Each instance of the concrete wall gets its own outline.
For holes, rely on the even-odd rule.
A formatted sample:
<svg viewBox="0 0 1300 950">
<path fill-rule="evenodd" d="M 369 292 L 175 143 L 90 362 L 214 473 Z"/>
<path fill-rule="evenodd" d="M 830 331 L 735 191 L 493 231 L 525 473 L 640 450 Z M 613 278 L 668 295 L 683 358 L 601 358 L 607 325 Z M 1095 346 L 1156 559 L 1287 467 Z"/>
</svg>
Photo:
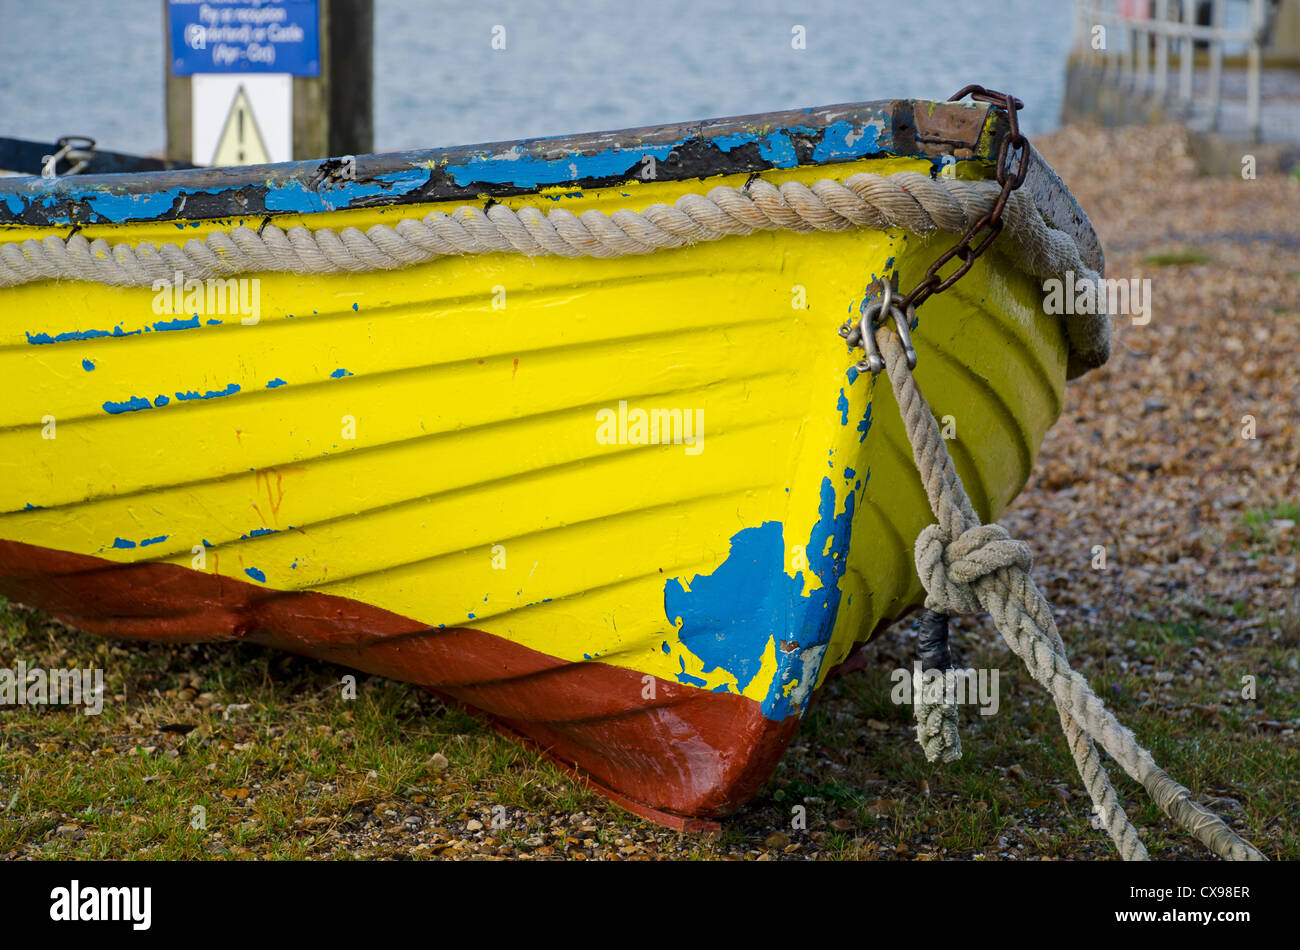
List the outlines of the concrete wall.
<svg viewBox="0 0 1300 950">
<path fill-rule="evenodd" d="M 1270 48 L 1284 54 L 1300 55 L 1300 0 L 1282 0 L 1273 27 Z"/>
<path fill-rule="evenodd" d="M 1112 82 L 1096 67 L 1072 56 L 1067 66 L 1066 87 L 1061 119 L 1062 123 L 1093 123 L 1107 127 L 1182 122 L 1187 118 L 1184 107 L 1171 97 L 1163 106 L 1150 97 L 1139 95 Z M 1288 173 L 1300 167 L 1300 143 L 1251 143 L 1230 141 L 1215 133 L 1189 130 L 1190 145 L 1202 174 L 1241 174 L 1243 155 L 1255 155 L 1257 173 L 1274 172 Z"/>
</svg>

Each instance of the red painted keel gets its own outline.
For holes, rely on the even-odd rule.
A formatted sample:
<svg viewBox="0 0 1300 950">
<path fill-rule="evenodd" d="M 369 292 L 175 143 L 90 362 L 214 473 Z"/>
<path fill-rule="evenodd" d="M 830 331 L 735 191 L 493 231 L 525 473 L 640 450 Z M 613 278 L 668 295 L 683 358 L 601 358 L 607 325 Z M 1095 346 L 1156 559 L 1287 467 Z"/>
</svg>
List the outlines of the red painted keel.
<svg viewBox="0 0 1300 950">
<path fill-rule="evenodd" d="M 652 700 L 641 673 L 600 663 L 571 663 L 471 628 L 436 629 L 351 599 L 310 592 L 284 592 L 163 563 L 124 564 L 0 539 L 0 595 L 51 613 L 72 625 L 98 634 L 174 642 L 196 642 L 244 639 L 426 687 L 491 716 L 500 725 L 534 743 L 607 796 L 637 814 L 682 830 L 708 830 L 716 825 L 702 820 L 724 815 L 752 797 L 771 772 L 798 728 L 798 716 L 778 723 L 762 716 L 755 701 L 731 694 L 712 693 L 654 677 Z"/>
</svg>

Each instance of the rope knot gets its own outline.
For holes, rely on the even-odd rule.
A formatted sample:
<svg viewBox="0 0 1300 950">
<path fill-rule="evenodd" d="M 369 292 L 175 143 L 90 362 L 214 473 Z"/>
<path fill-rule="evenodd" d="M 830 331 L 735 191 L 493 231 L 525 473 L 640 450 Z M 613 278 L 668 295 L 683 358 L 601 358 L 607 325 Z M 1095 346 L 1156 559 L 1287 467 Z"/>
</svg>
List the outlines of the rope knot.
<svg viewBox="0 0 1300 950">
<path fill-rule="evenodd" d="M 918 573 L 927 592 L 926 607 L 952 615 L 977 613 L 981 608 L 974 589 L 981 579 L 1001 569 L 1016 567 L 1028 572 L 1032 565 L 1032 555 L 1027 544 L 1011 539 L 1007 531 L 999 524 L 980 524 L 965 530 L 954 540 L 937 524 L 932 524 L 923 530 L 916 541 L 915 554 Z"/>
</svg>

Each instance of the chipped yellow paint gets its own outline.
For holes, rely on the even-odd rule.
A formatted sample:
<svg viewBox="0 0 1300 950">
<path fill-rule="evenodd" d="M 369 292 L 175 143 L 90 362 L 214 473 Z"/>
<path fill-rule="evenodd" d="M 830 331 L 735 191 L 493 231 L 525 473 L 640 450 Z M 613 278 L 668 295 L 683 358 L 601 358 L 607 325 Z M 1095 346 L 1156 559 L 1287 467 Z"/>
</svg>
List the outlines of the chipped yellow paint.
<svg viewBox="0 0 1300 950">
<path fill-rule="evenodd" d="M 824 584 L 805 564 L 816 554 L 846 556 L 840 608 L 816 683 L 878 624 L 917 603 L 920 591 L 911 563 L 911 539 L 929 519 L 885 380 L 848 379 L 853 360 L 835 329 L 858 309 L 867 282 L 896 266 L 906 287 L 953 238 L 858 230 L 826 233 L 762 232 L 644 256 L 573 260 L 502 254 L 448 258 L 396 271 L 328 276 L 259 274 L 259 322 L 243 326 L 237 314 L 201 314 L 197 329 L 159 329 L 153 290 L 45 281 L 0 291 L 0 537 L 125 563 L 147 558 L 271 587 L 342 595 L 433 625 L 474 627 L 566 660 L 602 662 L 764 700 L 800 689 L 806 675 L 778 682 L 780 630 L 762 647 L 760 669 L 742 689 L 735 670 L 707 667 L 665 612 L 665 583 L 676 578 L 686 589 L 727 561 L 736 534 L 772 521 L 782 525 L 786 575 L 803 578 L 802 597 L 818 595 Z M 957 466 L 983 515 L 999 512 L 1024 482 L 1038 442 L 1059 411 L 1066 347 L 1059 327 L 1040 312 L 1034 283 L 992 255 L 982 259 L 956 289 L 925 304 L 918 333 L 919 379 L 939 413 L 955 414 Z M 597 412 L 628 407 L 703 411 L 702 452 L 690 454 L 684 445 L 606 445 L 597 441 Z M 745 182 L 736 176 L 504 199 L 504 203 L 611 212 Z M 837 516 L 854 497 L 853 541 L 847 556 L 825 546 L 795 554 L 814 532 L 824 478 L 833 483 Z M 89 225 L 81 233 L 111 242 L 183 240 L 240 223 Z M 277 217 L 280 226 L 357 227 L 454 208 L 458 203 Z M 764 174 L 774 182 L 929 168 L 915 160 L 889 159 Z M 90 330 L 123 334 L 36 344 L 28 341 Z M 13 228 L 0 241 L 44 237 L 49 230 Z M 984 167 L 960 161 L 956 174 L 979 177 Z M 806 288 L 807 309 L 793 308 L 795 284 Z M 149 408 L 112 412 L 136 399 Z"/>
</svg>

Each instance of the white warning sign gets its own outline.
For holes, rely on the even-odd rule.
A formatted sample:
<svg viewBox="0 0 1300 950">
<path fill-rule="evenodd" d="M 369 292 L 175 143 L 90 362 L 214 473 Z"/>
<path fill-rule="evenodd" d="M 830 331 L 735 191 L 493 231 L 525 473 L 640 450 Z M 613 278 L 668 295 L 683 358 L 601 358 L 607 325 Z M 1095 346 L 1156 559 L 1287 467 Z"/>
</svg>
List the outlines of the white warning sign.
<svg viewBox="0 0 1300 950">
<path fill-rule="evenodd" d="M 238 75 L 195 74 L 192 81 L 192 162 L 197 165 L 227 166 L 283 162 L 292 160 L 292 78 L 289 74 Z"/>
<path fill-rule="evenodd" d="M 270 163 L 271 159 L 250 104 L 245 90 L 242 84 L 237 91 L 235 98 L 218 139 L 218 144 L 210 165 L 221 166 Z"/>
</svg>

